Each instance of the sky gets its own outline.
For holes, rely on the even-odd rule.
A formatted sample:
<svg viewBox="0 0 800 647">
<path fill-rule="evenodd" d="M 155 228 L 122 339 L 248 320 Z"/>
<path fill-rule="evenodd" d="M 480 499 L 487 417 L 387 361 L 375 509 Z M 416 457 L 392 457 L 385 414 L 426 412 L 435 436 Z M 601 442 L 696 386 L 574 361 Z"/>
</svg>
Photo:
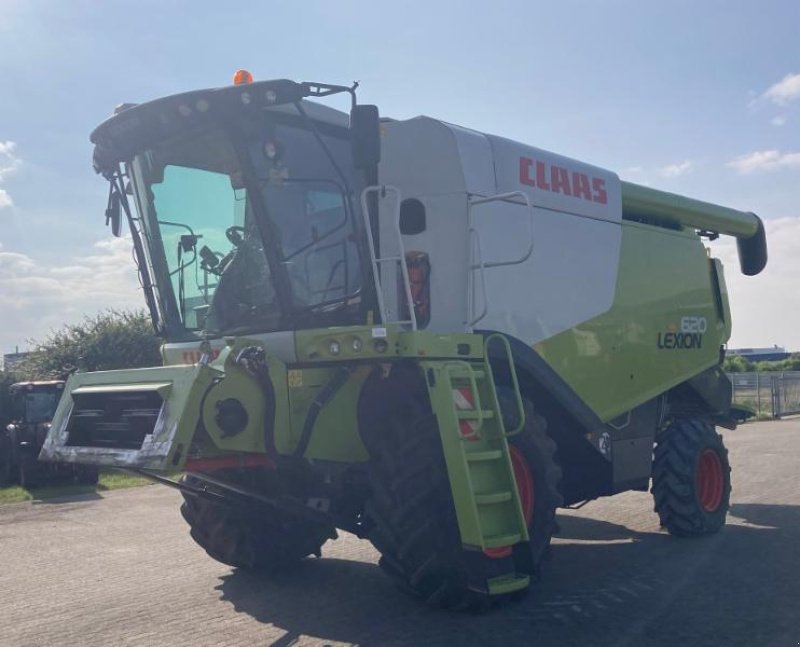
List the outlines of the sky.
<svg viewBox="0 0 800 647">
<path fill-rule="evenodd" d="M 92 170 L 89 134 L 119 103 L 144 101 L 187 90 L 228 85 L 236 68 L 247 68 L 257 79 L 282 78 L 346 84 L 358 79 L 360 102 L 379 104 L 382 114 L 403 119 L 422 114 L 526 143 L 613 170 L 624 179 L 759 214 L 766 221 L 770 258 L 767 269 L 757 277 L 740 276 L 733 240 L 719 240 L 711 246 L 725 264 L 733 314 L 732 347 L 780 345 L 800 352 L 800 4 L 797 0 L 652 0 L 494 1 L 490 3 L 440 2 L 276 1 L 224 3 L 200 1 L 0 0 L 0 322 L 0 352 L 24 351 L 56 329 L 107 308 L 144 307 L 134 272 L 129 238 L 114 239 L 103 223 L 107 186 Z"/>
</svg>

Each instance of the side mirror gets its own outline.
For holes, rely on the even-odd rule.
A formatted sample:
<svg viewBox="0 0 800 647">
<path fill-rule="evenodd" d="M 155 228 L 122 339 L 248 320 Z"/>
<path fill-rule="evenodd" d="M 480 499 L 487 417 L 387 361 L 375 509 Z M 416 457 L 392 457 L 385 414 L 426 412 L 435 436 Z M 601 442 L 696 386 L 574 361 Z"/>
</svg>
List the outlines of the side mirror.
<svg viewBox="0 0 800 647">
<path fill-rule="evenodd" d="M 379 163 L 381 155 L 379 111 L 376 105 L 355 105 L 351 111 L 350 116 L 350 130 L 352 142 L 353 161 L 355 168 L 366 169 Z"/>
<path fill-rule="evenodd" d="M 109 202 L 105 213 L 107 226 L 111 225 L 111 231 L 113 236 L 117 237 L 121 237 L 121 215 L 120 211 L 121 203 L 121 199 L 119 194 L 115 188 L 112 188 L 109 195 Z"/>
</svg>

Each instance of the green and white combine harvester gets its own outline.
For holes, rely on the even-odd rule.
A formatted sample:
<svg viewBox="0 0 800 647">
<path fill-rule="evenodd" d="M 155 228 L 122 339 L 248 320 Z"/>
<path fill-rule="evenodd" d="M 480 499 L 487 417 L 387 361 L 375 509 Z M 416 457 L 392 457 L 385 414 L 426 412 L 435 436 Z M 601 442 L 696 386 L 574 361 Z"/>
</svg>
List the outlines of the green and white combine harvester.
<svg viewBox="0 0 800 647">
<path fill-rule="evenodd" d="M 341 529 L 370 540 L 381 554 L 380 565 L 401 587 L 433 605 L 475 610 L 518 596 L 536 575 L 555 529 L 557 508 L 630 490 L 652 490 L 662 525 L 673 535 L 692 536 L 714 533 L 725 523 L 730 493 L 729 461 L 716 425 L 734 429 L 742 414 L 731 407 L 731 385 L 719 366 L 732 326 L 722 266 L 701 240 L 723 234 L 737 237 L 742 272 L 759 274 L 768 259 L 763 223 L 754 215 L 623 182 L 614 173 L 516 142 L 423 116 L 407 120 L 379 119 L 377 107 L 357 104 L 354 87 L 281 80 L 254 82 L 243 72 L 232 86 L 186 93 L 123 107 L 93 132 L 95 170 L 111 183 L 106 218 L 118 236 L 123 218 L 130 229 L 143 292 L 162 345 L 163 367 L 72 374 L 41 453 L 41 459 L 133 469 L 181 489 L 191 535 L 213 558 L 233 566 L 276 571 L 315 553 Z M 350 115 L 309 100 L 339 94 L 351 99 Z"/>
</svg>

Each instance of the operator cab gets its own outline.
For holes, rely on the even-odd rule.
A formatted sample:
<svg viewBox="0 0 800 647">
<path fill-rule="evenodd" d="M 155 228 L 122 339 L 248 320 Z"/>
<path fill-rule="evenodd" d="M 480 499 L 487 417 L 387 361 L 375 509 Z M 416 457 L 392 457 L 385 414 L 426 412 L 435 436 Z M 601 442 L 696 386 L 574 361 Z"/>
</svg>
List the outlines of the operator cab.
<svg viewBox="0 0 800 647">
<path fill-rule="evenodd" d="M 372 309 L 369 266 L 359 196 L 366 185 L 375 181 L 379 151 L 377 110 L 370 106 L 356 106 L 354 88 L 282 81 L 267 81 L 177 95 L 136 106 L 125 106 L 91 134 L 95 147 L 95 168 L 111 182 L 107 217 L 118 235 L 120 207 L 128 217 L 143 286 L 157 331 L 170 342 L 363 323 Z M 305 101 L 305 96 L 323 96 L 350 92 L 353 108 L 350 115 Z"/>
<path fill-rule="evenodd" d="M 38 382 L 21 382 L 12 384 L 9 390 L 12 400 L 12 416 L 15 422 L 26 424 L 37 424 L 50 422 L 57 407 L 64 388 L 64 381 L 40 381 Z"/>
</svg>

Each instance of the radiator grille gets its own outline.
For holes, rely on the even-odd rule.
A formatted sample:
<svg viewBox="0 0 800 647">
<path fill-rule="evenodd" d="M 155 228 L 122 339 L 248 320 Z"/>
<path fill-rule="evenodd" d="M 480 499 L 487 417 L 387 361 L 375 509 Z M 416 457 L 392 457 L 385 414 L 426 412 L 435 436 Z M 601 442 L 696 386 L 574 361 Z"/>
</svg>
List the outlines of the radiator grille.
<svg viewBox="0 0 800 647">
<path fill-rule="evenodd" d="M 67 446 L 108 448 L 119 449 L 140 449 L 146 437 L 154 431 L 163 403 L 161 395 L 156 390 L 138 391 L 93 392 L 73 395 L 74 404 L 67 427 Z"/>
</svg>

